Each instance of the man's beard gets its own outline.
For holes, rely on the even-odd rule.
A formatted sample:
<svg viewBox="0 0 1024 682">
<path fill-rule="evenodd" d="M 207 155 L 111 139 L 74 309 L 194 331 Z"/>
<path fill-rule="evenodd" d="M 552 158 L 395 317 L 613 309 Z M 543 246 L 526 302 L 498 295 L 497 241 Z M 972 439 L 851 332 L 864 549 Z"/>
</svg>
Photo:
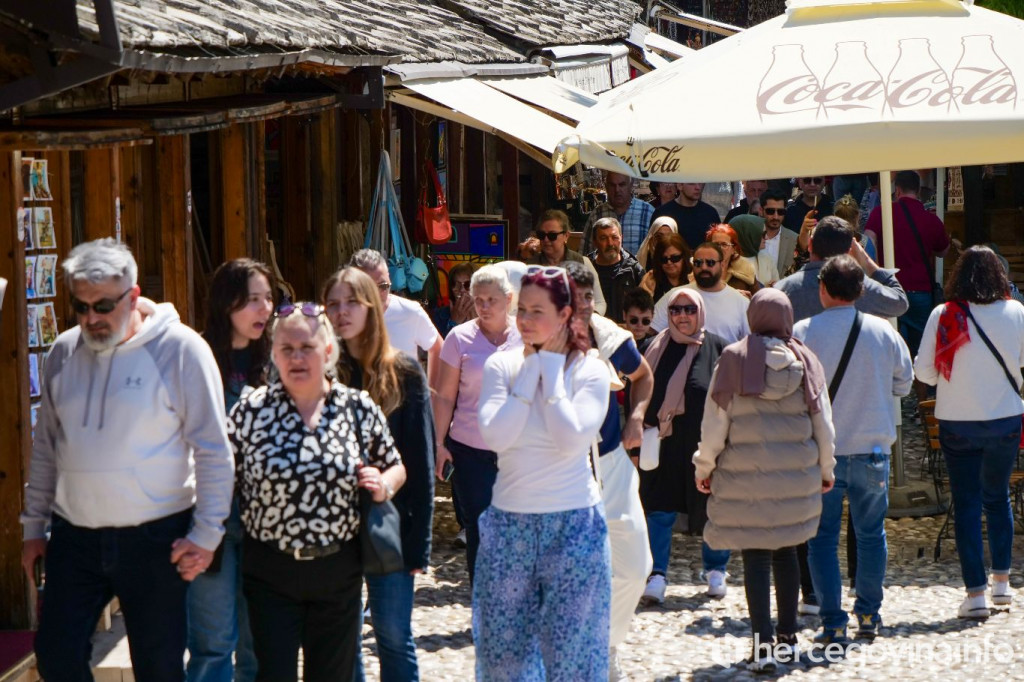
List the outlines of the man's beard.
<svg viewBox="0 0 1024 682">
<path fill-rule="evenodd" d="M 127 335 L 128 320 L 120 329 L 112 328 L 104 340 L 91 336 L 84 326 L 82 328 L 82 338 L 87 347 L 94 352 L 102 352 L 113 348 L 122 342 Z"/>
<path fill-rule="evenodd" d="M 712 287 L 719 282 L 719 277 L 713 273 L 703 271 L 695 274 L 695 280 L 698 286 L 706 289 Z"/>
</svg>

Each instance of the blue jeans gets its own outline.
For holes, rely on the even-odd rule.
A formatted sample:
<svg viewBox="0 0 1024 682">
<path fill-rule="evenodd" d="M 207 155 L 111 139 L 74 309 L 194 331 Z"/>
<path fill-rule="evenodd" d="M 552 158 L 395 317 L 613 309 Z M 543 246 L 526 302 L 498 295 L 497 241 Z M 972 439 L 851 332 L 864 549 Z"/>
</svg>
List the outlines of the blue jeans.
<svg viewBox="0 0 1024 682">
<path fill-rule="evenodd" d="M 231 513 L 225 523 L 226 532 L 223 540 L 221 566 L 217 572 L 201 574 L 189 586 L 188 605 L 188 642 L 189 660 L 186 671 L 188 682 L 250 682 L 256 678 L 257 664 L 253 647 L 246 602 L 242 592 L 241 563 L 242 530 L 237 496 L 233 499 Z M 233 652 L 236 657 L 236 665 L 232 660 Z"/>
<path fill-rule="evenodd" d="M 455 472 L 453 478 L 453 501 L 458 505 L 467 537 L 466 557 L 471 584 L 474 578 L 476 558 L 480 542 L 478 519 L 491 503 L 492 492 L 498 469 L 496 453 L 472 447 L 447 437 L 446 446 L 452 455 Z"/>
<path fill-rule="evenodd" d="M 1010 476 L 1018 453 L 1021 430 L 1020 415 L 988 421 L 939 421 L 939 438 L 949 474 L 953 506 L 955 538 L 965 586 L 968 592 L 982 592 L 987 585 L 980 515 L 985 512 L 993 575 L 1007 575 L 1010 569 L 1013 537 L 1013 514 L 1008 489 Z"/>
<path fill-rule="evenodd" d="M 909 304 L 908 311 L 898 318 L 898 331 L 907 344 L 912 358 L 917 356 L 923 334 L 924 328 L 934 307 L 931 291 L 906 291 Z"/>
<path fill-rule="evenodd" d="M 414 577 L 405 570 L 378 576 L 366 576 L 369 605 L 380 664 L 380 682 L 418 682 L 419 676 L 415 644 L 411 627 L 411 620 L 414 596 Z M 360 646 L 357 650 L 357 664 L 354 678 L 356 682 L 363 682 L 365 676 Z"/>
<path fill-rule="evenodd" d="M 890 456 L 883 454 L 836 456 L 835 487 L 822 498 L 822 511 L 817 535 L 808 541 L 809 565 L 817 598 L 821 609 L 820 614 L 823 627 L 829 629 L 846 627 L 848 616 L 841 603 L 842 585 L 837 552 L 840 532 L 844 497 L 848 498 L 857 547 L 856 590 L 855 614 L 875 616 L 879 613 L 883 597 L 883 584 L 888 558 L 887 541 L 884 523 L 888 508 L 888 483 L 890 468 Z"/>
<path fill-rule="evenodd" d="M 91 640 L 100 612 L 112 598 L 117 595 L 124 617 L 135 679 L 160 682 L 181 682 L 185 679 L 184 658 L 186 639 L 186 594 L 188 586 L 169 559 L 172 543 L 187 534 L 192 518 L 192 509 L 132 527 L 87 528 L 74 525 L 58 515 L 53 515 L 51 535 L 45 560 L 47 583 L 35 648 L 39 673 L 48 682 L 84 682 L 94 680 L 89 665 L 92 648 Z"/>
<path fill-rule="evenodd" d="M 676 512 L 655 511 L 646 514 L 648 534 L 653 561 L 652 573 L 667 575 L 671 549 L 672 532 L 677 516 Z M 713 550 L 706 543 L 702 541 L 702 561 L 704 573 L 714 570 L 725 571 L 730 555 L 730 550 Z"/>
</svg>

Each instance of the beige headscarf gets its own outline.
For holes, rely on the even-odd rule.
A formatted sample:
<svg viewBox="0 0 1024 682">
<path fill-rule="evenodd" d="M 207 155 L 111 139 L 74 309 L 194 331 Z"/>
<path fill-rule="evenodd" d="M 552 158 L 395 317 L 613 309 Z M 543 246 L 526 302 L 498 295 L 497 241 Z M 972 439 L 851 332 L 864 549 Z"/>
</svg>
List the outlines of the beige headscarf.
<svg viewBox="0 0 1024 682">
<path fill-rule="evenodd" d="M 676 221 L 669 216 L 661 216 L 653 221 L 645 238 L 641 244 L 636 255 L 637 259 L 643 268 L 647 269 L 647 261 L 651 251 L 655 237 L 658 233 L 661 227 L 668 226 L 673 232 L 678 234 L 678 227 Z"/>
</svg>

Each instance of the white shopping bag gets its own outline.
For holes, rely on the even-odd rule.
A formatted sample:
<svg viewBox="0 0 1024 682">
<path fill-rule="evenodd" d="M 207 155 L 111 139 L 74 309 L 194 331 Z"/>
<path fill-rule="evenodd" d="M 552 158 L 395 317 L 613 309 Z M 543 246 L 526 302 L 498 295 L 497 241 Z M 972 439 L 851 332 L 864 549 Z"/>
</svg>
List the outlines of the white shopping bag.
<svg viewBox="0 0 1024 682">
<path fill-rule="evenodd" d="M 660 460 L 660 445 L 659 428 L 655 427 L 650 427 L 643 430 L 642 440 L 639 459 L 639 466 L 641 470 L 650 471 L 658 468 Z"/>
</svg>

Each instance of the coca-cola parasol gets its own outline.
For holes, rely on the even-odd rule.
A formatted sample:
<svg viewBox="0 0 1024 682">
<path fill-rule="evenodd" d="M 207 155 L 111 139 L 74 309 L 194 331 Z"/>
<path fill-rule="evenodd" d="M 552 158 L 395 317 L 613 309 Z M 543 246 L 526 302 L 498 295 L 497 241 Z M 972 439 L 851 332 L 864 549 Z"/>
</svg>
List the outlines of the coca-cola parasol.
<svg viewBox="0 0 1024 682">
<path fill-rule="evenodd" d="M 1024 161 L 1024 108 L 1017 83 L 1024 83 L 1024 21 L 955 0 L 868 1 L 844 0 L 789 0 L 786 14 L 722 40 L 606 94 L 553 153 L 553 167 L 560 173 L 579 160 L 590 165 L 660 181 L 690 182 L 867 172 L 893 168 L 920 168 Z"/>
</svg>

